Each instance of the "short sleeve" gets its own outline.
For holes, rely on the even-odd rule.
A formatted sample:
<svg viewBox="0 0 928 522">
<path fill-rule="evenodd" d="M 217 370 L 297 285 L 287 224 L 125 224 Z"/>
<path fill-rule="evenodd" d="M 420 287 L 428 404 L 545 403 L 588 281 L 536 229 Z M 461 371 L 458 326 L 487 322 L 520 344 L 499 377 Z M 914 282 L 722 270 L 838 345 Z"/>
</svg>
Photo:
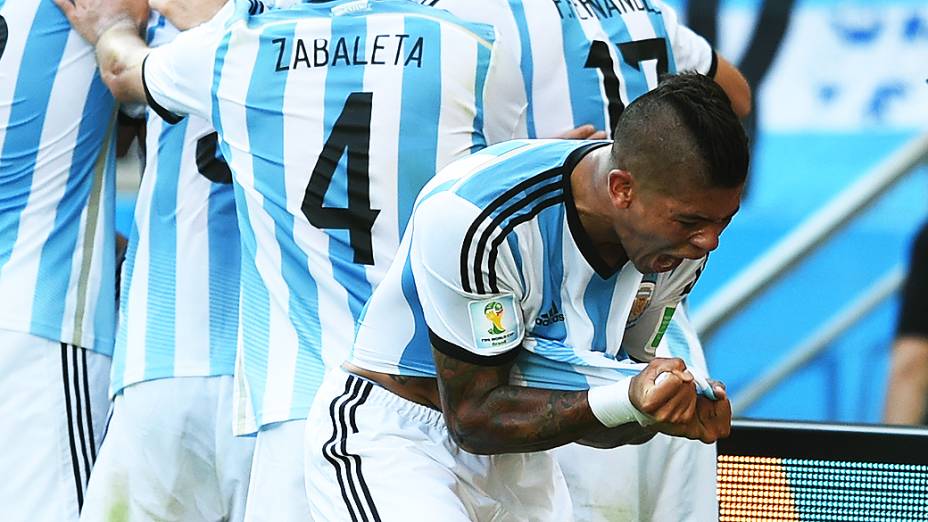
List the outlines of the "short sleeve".
<svg viewBox="0 0 928 522">
<path fill-rule="evenodd" d="M 639 305 L 633 305 L 622 341 L 622 348 L 634 360 L 646 362 L 654 358 L 680 303 L 689 293 L 703 271 L 707 257 L 699 260 L 686 260 L 674 270 L 668 273 L 658 275 L 656 280 L 650 280 L 646 275 L 639 288 L 636 300 L 641 300 Z"/>
<path fill-rule="evenodd" d="M 186 115 L 193 114 L 211 122 L 211 99 L 216 51 L 224 34 L 228 8 L 224 9 L 211 21 L 181 33 L 171 42 L 151 50 L 143 63 L 142 76 L 147 101 L 154 111 L 168 123 L 176 123 Z"/>
<path fill-rule="evenodd" d="M 676 65 L 677 71 L 695 71 L 714 78 L 717 64 L 717 56 L 709 43 L 704 38 L 680 23 L 677 14 L 673 9 L 662 2 L 658 2 L 662 12 L 665 26 L 670 42 Z"/>
<path fill-rule="evenodd" d="M 417 208 L 412 225 L 410 262 L 433 347 L 451 357 L 476 364 L 497 365 L 514 359 L 523 340 L 525 327 L 521 305 L 521 289 L 517 283 L 518 276 L 513 274 L 514 262 L 504 240 L 495 259 L 493 271 L 487 263 L 493 241 L 485 241 L 486 247 L 478 254 L 474 247 L 481 243 L 480 237 L 487 228 L 473 223 L 480 221 L 480 208 L 450 192 L 443 192 L 423 200 Z"/>
</svg>

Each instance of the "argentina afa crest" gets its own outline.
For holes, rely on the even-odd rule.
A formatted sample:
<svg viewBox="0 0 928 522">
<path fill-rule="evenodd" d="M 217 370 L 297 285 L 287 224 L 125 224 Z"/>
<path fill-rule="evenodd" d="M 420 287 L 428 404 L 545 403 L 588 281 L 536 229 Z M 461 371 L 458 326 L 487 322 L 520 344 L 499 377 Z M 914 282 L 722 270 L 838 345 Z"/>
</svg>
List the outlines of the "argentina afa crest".
<svg viewBox="0 0 928 522">
<path fill-rule="evenodd" d="M 646 280 L 641 282 L 634 298 L 629 314 L 628 320 L 626 324 L 626 328 L 632 327 L 639 320 L 641 316 L 651 303 L 656 287 L 656 282 Z"/>
</svg>

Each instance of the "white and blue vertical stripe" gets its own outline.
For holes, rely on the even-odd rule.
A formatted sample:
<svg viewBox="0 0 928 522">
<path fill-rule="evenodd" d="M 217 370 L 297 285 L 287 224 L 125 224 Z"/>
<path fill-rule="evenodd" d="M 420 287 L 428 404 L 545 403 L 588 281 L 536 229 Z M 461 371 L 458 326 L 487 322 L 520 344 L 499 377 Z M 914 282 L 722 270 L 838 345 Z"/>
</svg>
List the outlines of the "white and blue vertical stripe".
<svg viewBox="0 0 928 522">
<path fill-rule="evenodd" d="M 331 8 L 344 2 L 305 4 L 283 11 L 271 11 L 232 23 L 217 49 L 212 88 L 212 122 L 222 138 L 222 150 L 232 167 L 243 248 L 240 342 L 248 397 L 257 426 L 305 417 L 326 367 L 339 364 L 348 354 L 361 309 L 393 259 L 418 191 L 442 166 L 488 142 L 480 126 L 485 119 L 483 89 L 490 66 L 494 32 L 487 26 L 466 25 L 445 13 L 406 2 L 372 2 L 365 11 L 332 15 Z M 372 230 L 373 265 L 356 264 L 348 229 L 312 227 L 302 209 L 306 187 L 335 124 L 353 93 L 370 93 L 371 114 L 368 168 L 370 208 L 379 211 Z M 277 70 L 281 44 L 286 64 L 292 65 L 298 39 L 304 40 L 312 56 L 315 40 L 327 40 L 331 60 L 337 41 L 344 37 L 352 56 L 357 35 L 357 56 L 364 56 L 376 45 L 387 45 L 397 35 L 407 35 L 399 66 L 393 65 L 393 47 L 385 64 L 306 66 Z M 347 152 L 342 151 L 323 199 L 323 208 L 347 208 L 348 199 Z M 424 43 L 421 62 L 403 66 L 406 55 L 420 36 Z"/>
<path fill-rule="evenodd" d="M 672 42 L 666 24 L 676 24 L 676 16 L 668 17 L 663 13 L 670 9 L 661 2 L 584 2 L 505 0 L 419 0 L 425 4 L 444 9 L 464 18 L 497 26 L 520 64 L 528 106 L 526 122 L 529 137 L 550 138 L 581 125 L 590 124 L 611 133 L 616 117 L 628 103 L 656 86 L 659 74 L 657 59 L 636 60 L 630 46 L 647 47 L 645 55 L 654 54 L 656 44 L 667 57 L 666 72 L 674 73 L 677 69 L 673 46 L 698 44 L 708 47 L 707 42 Z M 691 67 L 704 64 L 684 64 Z"/>
<path fill-rule="evenodd" d="M 72 29 L 59 9 L 49 0 L 0 0 L 0 17 L 4 36 L 0 53 L 0 223 L 0 295 L 17 297 L 0 300 L 0 328 L 15 330 L 87 348 L 109 355 L 112 351 L 115 314 L 114 195 L 115 191 L 112 123 L 115 104 L 97 72 L 93 49 Z"/>
<path fill-rule="evenodd" d="M 234 371 L 240 288 L 240 246 L 233 191 L 228 167 L 218 151 L 215 132 L 205 120 L 190 116 L 173 126 L 149 111 L 147 133 L 147 162 L 135 209 L 135 217 L 123 270 L 119 328 L 112 369 L 111 394 L 117 394 L 126 386 L 139 382 L 172 377 L 232 375 Z M 156 44 L 168 42 L 177 32 L 159 15 L 153 15 L 149 28 L 149 40 Z"/>
</svg>

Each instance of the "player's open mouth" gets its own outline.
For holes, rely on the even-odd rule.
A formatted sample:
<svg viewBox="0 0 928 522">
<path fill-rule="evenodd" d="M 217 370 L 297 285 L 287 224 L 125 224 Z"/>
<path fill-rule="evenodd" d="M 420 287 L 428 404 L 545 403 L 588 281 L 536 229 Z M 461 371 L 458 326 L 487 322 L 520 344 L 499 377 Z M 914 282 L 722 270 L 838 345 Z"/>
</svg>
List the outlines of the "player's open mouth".
<svg viewBox="0 0 928 522">
<path fill-rule="evenodd" d="M 655 261 L 654 266 L 655 272 L 665 272 L 671 270 L 675 268 L 682 262 L 682 258 L 666 255 L 659 255 Z"/>
</svg>

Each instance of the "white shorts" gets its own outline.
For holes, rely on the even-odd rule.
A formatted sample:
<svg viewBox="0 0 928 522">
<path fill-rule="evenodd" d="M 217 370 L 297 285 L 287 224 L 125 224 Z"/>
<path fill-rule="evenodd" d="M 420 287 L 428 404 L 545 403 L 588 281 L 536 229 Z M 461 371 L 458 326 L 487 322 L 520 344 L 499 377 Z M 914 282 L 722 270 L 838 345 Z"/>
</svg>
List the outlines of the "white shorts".
<svg viewBox="0 0 928 522">
<path fill-rule="evenodd" d="M 252 468 L 251 482 L 249 486 L 245 518 L 246 522 L 303 522 L 312 520 L 306 497 L 306 488 L 303 462 L 305 421 L 301 420 L 292 420 L 264 427 L 258 432 Z"/>
<path fill-rule="evenodd" d="M 631 445 L 608 450 L 601 450 L 573 444 L 556 449 L 555 453 L 561 465 L 571 493 L 577 520 L 587 522 L 605 522 L 615 520 L 689 521 L 696 522 L 719 520 L 716 486 L 716 446 L 682 438 L 659 434 L 649 442 L 639 446 Z M 696 333 L 686 315 L 686 308 L 680 307 L 674 317 L 674 323 L 679 327 L 683 337 L 669 341 L 672 333 L 668 332 L 657 351 L 658 356 L 666 357 L 680 354 L 679 350 L 685 351 L 687 360 L 704 375 L 708 375 L 705 357 Z M 603 489 L 600 485 L 607 482 L 621 484 L 621 487 Z"/>
<path fill-rule="evenodd" d="M 232 376 L 157 379 L 130 385 L 115 400 L 113 414 L 97 465 L 91 478 L 81 520 L 90 522 L 159 520 L 168 521 L 217 520 L 241 521 L 247 492 L 254 440 L 232 436 Z"/>
<path fill-rule="evenodd" d="M 0 493 L 0 520 L 5 522 L 34 521 L 75 522 L 84 499 L 85 487 L 104 433 L 109 404 L 107 393 L 109 378 L 110 358 L 98 353 L 20 332 L 0 330 L 0 417 L 5 425 L 0 431 L 0 473 L 4 478 Z"/>
<path fill-rule="evenodd" d="M 608 450 L 603 450 L 572 444 L 554 450 L 570 490 L 576 520 L 586 522 L 609 522 L 617 520 L 696 522 L 718 520 L 718 506 L 716 492 L 716 447 L 688 439 L 658 434 L 654 439 L 640 446 L 631 445 Z M 609 489 L 601 486 L 606 483 L 615 485 Z"/>
<path fill-rule="evenodd" d="M 307 423 L 307 494 L 315 521 L 373 520 L 394 521 L 567 521 L 572 520 L 570 498 L 558 464 L 549 452 L 480 456 L 464 452 L 451 440 L 441 413 L 402 398 L 373 383 L 336 369 L 328 373 L 314 401 Z"/>
</svg>

